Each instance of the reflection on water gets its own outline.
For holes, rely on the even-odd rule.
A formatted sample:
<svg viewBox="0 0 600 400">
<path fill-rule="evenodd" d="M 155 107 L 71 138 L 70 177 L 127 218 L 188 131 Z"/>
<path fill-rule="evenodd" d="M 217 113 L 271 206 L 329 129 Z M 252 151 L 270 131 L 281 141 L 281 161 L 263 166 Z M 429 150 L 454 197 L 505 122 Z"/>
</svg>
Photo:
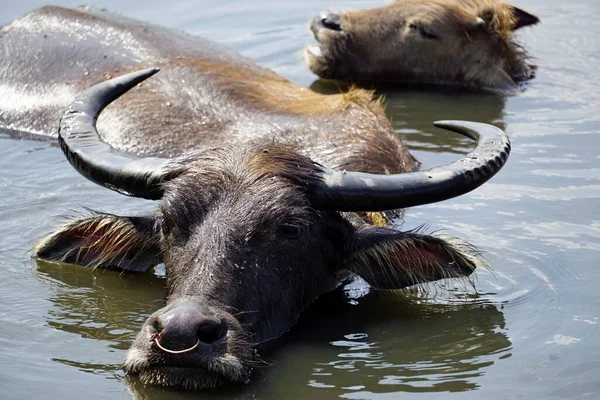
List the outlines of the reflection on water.
<svg viewBox="0 0 600 400">
<path fill-rule="evenodd" d="M 346 393 L 403 391 L 408 392 L 455 392 L 475 389 L 479 386 L 473 378 L 483 375 L 488 367 L 510 356 L 511 344 L 507 336 L 504 316 L 495 305 L 489 304 L 474 295 L 466 297 L 459 292 L 445 292 L 445 305 L 431 299 L 426 291 L 403 291 L 396 294 L 369 293 L 363 283 L 359 282 L 324 296 L 305 313 L 295 328 L 283 338 L 279 339 L 268 356 L 274 367 L 255 372 L 255 386 L 215 392 L 216 397 L 246 398 L 250 393 L 259 394 L 265 391 L 300 390 L 305 386 L 334 390 L 340 394 Z M 51 303 L 46 318 L 49 327 L 88 339 L 107 342 L 109 347 L 124 354 L 146 318 L 163 305 L 164 280 L 152 274 L 137 275 L 89 269 L 77 266 L 53 264 L 37 260 L 37 271 L 42 281 L 58 289 L 48 299 Z M 52 361 L 76 368 L 81 371 L 121 379 L 121 366 L 118 362 L 106 364 L 69 358 L 65 355 Z M 141 387 L 134 378 L 127 378 L 127 386 L 140 398 L 159 398 L 166 391 Z M 295 370 L 291 377 L 288 370 Z"/>
<path fill-rule="evenodd" d="M 326 308 L 327 312 L 310 312 L 301 328 L 290 335 L 294 343 L 283 349 L 283 364 L 294 362 L 295 357 L 286 359 L 286 355 L 308 352 L 311 339 L 318 343 L 330 343 L 327 348 L 311 350 L 317 359 L 312 365 L 308 385 L 319 388 L 335 388 L 340 394 L 365 392 L 382 393 L 399 391 L 408 392 L 453 392 L 471 390 L 479 387 L 474 378 L 485 374 L 486 369 L 503 358 L 509 357 L 511 344 L 507 337 L 504 317 L 497 307 L 481 301 L 475 296 L 467 302 L 456 299 L 444 305 L 429 301 L 422 295 L 411 295 L 407 293 L 396 295 L 371 293 L 356 301 Z M 312 338 L 306 333 L 315 331 L 315 321 L 328 321 L 319 325 L 319 333 Z"/>
<path fill-rule="evenodd" d="M 413 153 L 418 155 L 420 151 L 443 153 L 447 156 L 444 161 L 451 161 L 454 153 L 467 153 L 473 146 L 472 141 L 460 135 L 432 127 L 432 122 L 438 120 L 466 120 L 483 122 L 492 124 L 504 129 L 504 113 L 505 98 L 494 94 L 484 93 L 460 92 L 456 90 L 438 90 L 407 90 L 391 92 L 382 92 L 386 99 L 386 110 L 394 125 Z M 432 167 L 425 164 L 425 168 Z"/>
<path fill-rule="evenodd" d="M 99 270 L 94 271 L 80 266 L 54 264 L 36 260 L 38 275 L 58 290 L 48 299 L 52 304 L 47 316 L 48 324 L 57 329 L 79 335 L 84 338 L 111 341 L 115 349 L 126 350 L 147 316 L 163 306 L 164 280 L 151 274 L 138 275 Z"/>
<path fill-rule="evenodd" d="M 215 391 L 202 394 L 203 398 L 233 398 L 238 399 L 261 398 L 267 393 L 269 398 L 287 398 L 292 393 L 304 393 L 307 387 L 316 390 L 314 396 L 338 396 L 342 398 L 368 398 L 370 394 L 397 392 L 462 392 L 478 388 L 477 380 L 493 365 L 511 356 L 511 343 L 507 335 L 504 316 L 497 306 L 489 304 L 475 296 L 460 300 L 456 298 L 443 305 L 432 302 L 422 293 L 402 292 L 392 295 L 369 293 L 359 298 L 349 298 L 349 288 L 324 295 L 301 319 L 296 327 L 280 340 L 270 356 L 273 366 L 255 373 L 253 384 L 248 387 Z M 143 387 L 134 379 L 126 379 L 126 383 L 137 399 L 177 398 L 194 398 L 194 394 Z"/>
<path fill-rule="evenodd" d="M 128 349 L 133 339 L 147 316 L 162 306 L 164 280 L 149 274 L 139 276 L 100 270 L 93 271 L 87 268 L 71 265 L 62 265 L 43 262 L 38 260 L 36 264 L 39 277 L 49 286 L 53 286 L 56 290 L 48 299 L 51 303 L 46 316 L 47 324 L 52 328 L 87 339 L 108 343 L 108 347 L 120 353 Z M 101 363 L 79 359 L 70 359 L 66 353 L 63 357 L 54 357 L 53 361 L 75 368 L 81 371 L 121 379 L 121 357 L 114 359 L 112 363 Z"/>
<path fill-rule="evenodd" d="M 415 85 L 406 87 L 397 87 L 393 90 L 378 88 L 377 95 L 381 95 L 385 100 L 386 111 L 391 119 L 396 130 L 406 142 L 412 151 L 421 151 L 444 153 L 466 153 L 473 145 L 471 140 L 459 135 L 434 128 L 432 122 L 438 120 L 467 120 L 491 123 L 505 130 L 504 117 L 504 109 L 506 98 L 492 93 L 468 91 L 453 87 L 445 88 Z M 311 89 L 326 94 L 337 93 L 348 89 L 347 85 L 335 81 L 317 80 L 311 85 Z"/>
</svg>

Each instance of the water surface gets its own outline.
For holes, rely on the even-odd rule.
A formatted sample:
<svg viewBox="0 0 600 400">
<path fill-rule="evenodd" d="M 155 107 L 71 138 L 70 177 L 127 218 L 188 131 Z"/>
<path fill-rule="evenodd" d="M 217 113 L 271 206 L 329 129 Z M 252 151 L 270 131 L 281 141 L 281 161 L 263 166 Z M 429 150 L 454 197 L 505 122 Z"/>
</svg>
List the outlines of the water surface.
<svg viewBox="0 0 600 400">
<path fill-rule="evenodd" d="M 126 198 L 89 183 L 71 168 L 53 142 L 17 141 L 0 132 L 0 388 L 4 399 L 39 398 L 84 399 L 209 398 L 270 399 L 293 398 L 328 399 L 462 398 L 479 399 L 600 399 L 600 298 L 598 294 L 600 257 L 600 8 L 596 0 L 562 1 L 522 0 L 517 4 L 540 17 L 543 23 L 518 35 L 539 66 L 536 79 L 514 97 L 443 90 L 406 90 L 386 94 L 387 108 L 397 130 L 426 168 L 451 161 L 471 148 L 466 140 L 431 127 L 435 119 L 470 119 L 504 126 L 513 143 L 513 152 L 504 171 L 478 190 L 456 199 L 407 211 L 404 229 L 425 223 L 468 240 L 483 250 L 493 271 L 478 270 L 476 290 L 452 283 L 429 285 L 427 293 L 417 289 L 395 297 L 372 293 L 359 284 L 325 297 L 303 317 L 300 324 L 287 335 L 280 350 L 272 356 L 273 367 L 259 374 L 249 387 L 209 393 L 178 393 L 143 387 L 124 378 L 119 365 L 132 338 L 147 315 L 162 306 L 163 277 L 150 274 L 140 277 L 32 262 L 27 251 L 66 216 L 82 213 L 83 207 L 123 214 L 153 210 L 152 202 Z M 147 2 L 108 0 L 95 3 L 128 16 L 187 31 L 230 46 L 301 85 L 311 85 L 315 79 L 302 62 L 301 50 L 312 41 L 306 24 L 320 10 L 371 7 L 381 2 L 341 0 L 289 2 L 265 0 Z M 44 3 L 36 0 L 24 0 L 0 5 L 0 25 Z M 54 3 L 75 7 L 80 1 L 61 0 Z"/>
</svg>

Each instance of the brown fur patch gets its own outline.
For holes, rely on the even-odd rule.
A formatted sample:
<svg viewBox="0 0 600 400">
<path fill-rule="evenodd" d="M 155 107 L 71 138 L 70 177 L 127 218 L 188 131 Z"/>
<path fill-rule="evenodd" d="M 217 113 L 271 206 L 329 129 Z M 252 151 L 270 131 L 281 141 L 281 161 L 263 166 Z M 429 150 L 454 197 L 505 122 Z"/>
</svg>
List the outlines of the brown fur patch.
<svg viewBox="0 0 600 400">
<path fill-rule="evenodd" d="M 233 100 L 267 113 L 283 113 L 297 115 L 312 116 L 327 115 L 340 112 L 346 109 L 349 105 L 354 104 L 364 107 L 382 107 L 380 100 L 374 100 L 374 91 L 353 87 L 347 92 L 334 95 L 324 95 L 294 84 L 286 79 L 268 71 L 256 69 L 238 67 L 227 63 L 223 63 L 211 60 L 194 60 L 190 61 L 170 60 L 169 65 L 195 69 L 203 72 L 214 80 L 220 91 L 228 96 Z"/>
</svg>

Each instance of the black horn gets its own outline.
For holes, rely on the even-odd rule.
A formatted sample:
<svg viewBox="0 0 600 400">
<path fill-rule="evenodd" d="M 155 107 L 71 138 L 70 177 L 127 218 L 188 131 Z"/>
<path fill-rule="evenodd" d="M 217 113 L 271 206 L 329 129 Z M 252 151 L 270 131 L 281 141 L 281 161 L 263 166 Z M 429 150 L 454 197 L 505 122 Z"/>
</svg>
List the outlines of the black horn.
<svg viewBox="0 0 600 400">
<path fill-rule="evenodd" d="M 168 177 L 168 169 L 169 159 L 157 158 L 140 158 L 119 152 L 101 140 L 96 128 L 96 121 L 99 114 L 106 106 L 139 83 L 158 72 L 157 67 L 131 73 L 98 84 L 85 91 L 72 102 L 62 116 L 59 126 L 59 143 L 68 160 L 75 169 L 88 179 L 98 184 L 127 195 L 151 199 L 158 199 L 162 197 L 161 183 Z"/>
<path fill-rule="evenodd" d="M 343 211 L 384 211 L 438 202 L 462 195 L 480 186 L 497 173 L 506 162 L 510 152 L 510 142 L 506 134 L 501 129 L 487 124 L 463 121 L 436 121 L 434 125 L 463 135 L 478 141 L 476 148 L 460 159 L 448 165 L 431 169 L 426 171 L 389 175 L 385 175 L 329 170 L 323 171 L 323 183 L 317 194 L 317 208 Z"/>
<path fill-rule="evenodd" d="M 464 157 L 448 165 L 431 169 L 427 171 L 388 175 L 371 174 L 323 169 L 322 182 L 316 193 L 316 208 L 343 211 L 382 211 L 438 202 L 467 193 L 483 184 L 499 171 L 505 163 L 510 152 L 510 141 L 503 131 L 491 125 L 464 121 L 437 121 L 435 126 L 456 132 L 478 141 L 476 148 Z M 118 152 L 101 140 L 95 126 L 97 117 L 104 107 L 140 82 L 159 71 L 155 68 L 132 73 L 100 83 L 89 89 L 72 102 L 62 117 L 59 128 L 59 142 L 70 163 L 83 175 L 94 182 L 124 194 L 151 199 L 159 199 L 162 195 L 161 183 L 168 179 L 170 159 L 157 158 L 139 158 Z"/>
</svg>

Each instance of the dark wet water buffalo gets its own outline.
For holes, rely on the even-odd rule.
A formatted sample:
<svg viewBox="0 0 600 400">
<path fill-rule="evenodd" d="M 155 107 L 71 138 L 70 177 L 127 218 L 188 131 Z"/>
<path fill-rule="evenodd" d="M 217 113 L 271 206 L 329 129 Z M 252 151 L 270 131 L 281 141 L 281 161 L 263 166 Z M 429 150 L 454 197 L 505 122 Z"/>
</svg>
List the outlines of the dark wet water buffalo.
<svg viewBox="0 0 600 400">
<path fill-rule="evenodd" d="M 320 77 L 373 83 L 406 82 L 459 84 L 476 88 L 514 90 L 519 82 L 529 79 L 532 75 L 526 53 L 514 40 L 514 30 L 540 22 L 538 18 L 501 0 L 400 0 L 376 9 L 332 13 L 324 13 L 316 17 L 310 26 L 319 44 L 308 47 L 304 54 L 311 70 Z"/>
<path fill-rule="evenodd" d="M 370 93 L 358 90 L 331 96 L 320 95 L 295 85 L 248 60 L 195 37 L 105 13 L 47 7 L 31 13 L 2 28 L 0 52 L 0 85 L 9 100 L 0 111 L 0 126 L 17 131 L 52 135 L 60 115 L 59 144 L 75 169 L 94 182 L 124 194 L 158 200 L 155 214 L 144 216 L 97 214 L 69 222 L 37 244 L 34 255 L 45 260 L 143 272 L 164 261 L 166 268 L 166 305 L 147 319 L 127 355 L 123 368 L 146 383 L 187 388 L 204 388 L 249 381 L 253 368 L 261 365 L 260 352 L 265 344 L 289 330 L 303 310 L 322 294 L 359 274 L 376 289 L 398 289 L 424 282 L 470 275 L 479 263 L 474 250 L 458 238 L 428 235 L 420 231 L 401 232 L 388 228 L 388 221 L 402 208 L 456 197 L 483 184 L 503 166 L 511 147 L 505 134 L 493 126 L 464 122 L 443 122 L 438 125 L 478 140 L 477 148 L 451 165 L 414 173 L 415 162 L 395 133 L 380 104 Z M 154 65 L 162 67 L 160 73 L 155 69 L 130 72 Z M 73 101 L 74 94 L 91 86 Z"/>
</svg>

